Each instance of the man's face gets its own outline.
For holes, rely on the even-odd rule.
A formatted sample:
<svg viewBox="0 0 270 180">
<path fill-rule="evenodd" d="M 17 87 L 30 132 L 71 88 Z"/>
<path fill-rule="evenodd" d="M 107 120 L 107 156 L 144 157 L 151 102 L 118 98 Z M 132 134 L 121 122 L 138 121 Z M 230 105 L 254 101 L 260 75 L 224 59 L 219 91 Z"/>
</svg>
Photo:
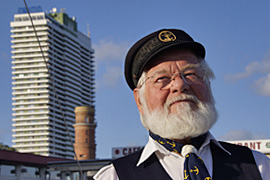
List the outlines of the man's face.
<svg viewBox="0 0 270 180">
<path fill-rule="evenodd" d="M 149 79 L 145 81 L 145 99 L 147 107 L 150 112 L 154 110 L 159 108 L 163 108 L 165 103 L 178 96 L 184 94 L 193 95 L 197 97 L 201 102 L 210 102 L 210 96 L 206 86 L 206 82 L 202 80 L 192 84 L 187 84 L 182 78 L 178 76 L 173 81 L 168 84 L 166 88 L 162 88 L 155 86 L 154 78 Z M 187 73 L 189 69 L 193 69 L 199 64 L 199 60 L 193 52 L 186 50 L 173 49 L 161 54 L 153 59 L 154 64 L 150 64 L 150 68 L 146 74 L 146 78 L 154 75 L 158 72 L 165 72 L 169 74 L 173 74 L 185 71 L 186 69 Z M 188 103 L 194 109 L 196 109 L 196 103 L 190 100 L 180 100 L 169 105 L 169 113 L 177 114 L 177 106 L 184 103 Z"/>
<path fill-rule="evenodd" d="M 201 68 L 198 59 L 193 52 L 186 50 L 173 49 L 165 52 L 155 57 L 152 62 L 156 64 L 150 64 L 146 73 L 146 79 L 142 87 L 134 89 L 134 97 L 141 115 L 141 120 L 145 128 L 164 138 L 175 139 L 184 139 L 188 137 L 195 137 L 208 131 L 217 119 L 217 113 L 214 104 L 214 100 L 210 91 L 207 87 L 208 80 L 204 80 L 204 73 L 200 73 Z M 165 79 L 170 79 L 171 75 L 182 72 L 182 76 L 176 76 L 172 81 Z M 183 79 L 185 76 L 185 82 Z"/>
</svg>

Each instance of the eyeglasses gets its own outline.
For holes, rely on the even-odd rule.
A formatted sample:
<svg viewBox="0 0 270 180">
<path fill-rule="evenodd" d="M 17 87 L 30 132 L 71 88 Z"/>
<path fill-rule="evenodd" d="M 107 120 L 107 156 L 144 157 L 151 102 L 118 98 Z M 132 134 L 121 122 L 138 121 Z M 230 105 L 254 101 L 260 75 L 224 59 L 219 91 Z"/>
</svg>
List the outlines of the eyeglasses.
<svg viewBox="0 0 270 180">
<path fill-rule="evenodd" d="M 162 89 L 167 89 L 169 88 L 169 84 L 177 78 L 175 77 L 177 77 L 181 78 L 184 82 L 185 83 L 189 85 L 196 84 L 200 82 L 203 82 L 205 78 L 205 70 L 200 68 L 193 68 L 191 69 L 187 69 L 182 72 L 171 74 L 167 72 L 163 71 L 157 72 L 153 75 L 146 78 L 144 82 L 143 82 L 141 86 L 143 86 L 143 85 L 147 80 L 152 79 L 151 84 L 155 87 Z"/>
</svg>

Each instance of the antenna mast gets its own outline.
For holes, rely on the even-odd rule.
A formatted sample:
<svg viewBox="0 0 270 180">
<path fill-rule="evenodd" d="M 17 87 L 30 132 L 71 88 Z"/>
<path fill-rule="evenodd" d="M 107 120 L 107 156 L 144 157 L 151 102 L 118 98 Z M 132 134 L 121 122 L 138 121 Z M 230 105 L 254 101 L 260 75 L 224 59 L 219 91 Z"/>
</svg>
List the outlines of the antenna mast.
<svg viewBox="0 0 270 180">
<path fill-rule="evenodd" d="M 89 23 L 87 23 L 87 34 L 90 39 L 90 32 L 89 27 Z"/>
</svg>

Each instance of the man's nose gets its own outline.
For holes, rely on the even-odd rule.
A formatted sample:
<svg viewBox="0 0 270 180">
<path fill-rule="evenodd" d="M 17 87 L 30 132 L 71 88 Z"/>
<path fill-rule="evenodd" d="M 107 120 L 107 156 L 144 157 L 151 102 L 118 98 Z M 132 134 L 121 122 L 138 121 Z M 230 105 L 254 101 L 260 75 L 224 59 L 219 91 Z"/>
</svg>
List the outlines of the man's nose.
<svg viewBox="0 0 270 180">
<path fill-rule="evenodd" d="M 182 93 L 183 92 L 187 90 L 189 90 L 190 87 L 189 84 L 188 85 L 183 77 L 182 79 L 182 77 L 179 73 L 178 75 L 174 76 L 170 85 L 171 88 L 171 92 L 175 93 L 176 92 Z"/>
</svg>

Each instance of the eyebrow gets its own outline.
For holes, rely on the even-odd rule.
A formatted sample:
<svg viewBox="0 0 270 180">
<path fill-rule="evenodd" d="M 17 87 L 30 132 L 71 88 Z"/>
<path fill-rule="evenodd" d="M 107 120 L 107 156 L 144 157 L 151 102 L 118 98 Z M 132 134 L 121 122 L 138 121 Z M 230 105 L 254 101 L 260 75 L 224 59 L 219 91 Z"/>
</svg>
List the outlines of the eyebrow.
<svg viewBox="0 0 270 180">
<path fill-rule="evenodd" d="M 181 71 L 188 70 L 186 69 L 196 68 L 200 66 L 200 64 L 198 63 L 196 64 L 187 64 L 183 66 Z M 157 70 L 150 74 L 152 75 L 149 76 L 153 76 L 157 74 L 170 73 L 166 70 L 164 69 L 161 69 Z"/>
<path fill-rule="evenodd" d="M 196 68 L 200 66 L 200 64 L 199 63 L 195 64 L 188 64 L 182 67 L 184 68 L 182 70 L 190 69 L 191 68 Z"/>
<path fill-rule="evenodd" d="M 157 74 L 161 74 L 168 73 L 168 71 L 164 69 L 160 69 L 158 70 L 157 70 L 150 74 L 152 75 L 149 76 L 153 76 Z"/>
</svg>

